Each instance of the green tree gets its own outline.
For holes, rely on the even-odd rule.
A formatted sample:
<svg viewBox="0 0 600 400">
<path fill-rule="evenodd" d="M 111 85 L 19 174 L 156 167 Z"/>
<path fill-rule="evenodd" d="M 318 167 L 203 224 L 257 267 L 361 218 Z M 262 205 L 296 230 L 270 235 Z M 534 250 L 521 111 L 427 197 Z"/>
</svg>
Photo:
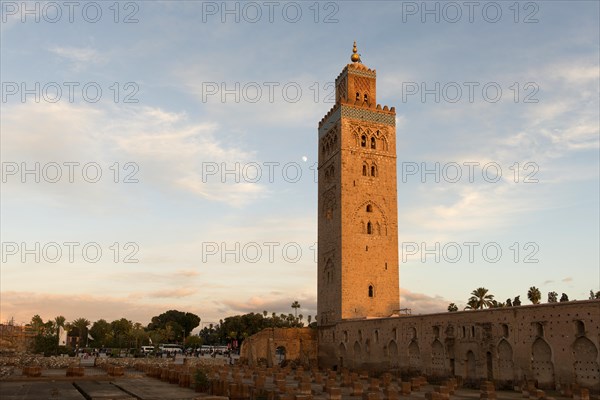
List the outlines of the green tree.
<svg viewBox="0 0 600 400">
<path fill-rule="evenodd" d="M 295 313 L 296 318 L 297 316 L 297 312 L 298 308 L 302 307 L 301 306 L 299 302 L 298 301 L 294 301 L 291 305 L 291 307 L 294 309 Z"/>
<path fill-rule="evenodd" d="M 44 325 L 42 318 L 38 315 L 37 314 L 33 316 L 30 323 L 32 328 L 34 331 L 39 333 L 40 330 L 43 329 Z"/>
<path fill-rule="evenodd" d="M 131 334 L 133 327 L 133 322 L 124 318 L 120 318 L 122 319 L 112 321 L 110 324 L 111 326 L 112 346 L 121 348 L 126 347 L 130 347 L 132 340 Z"/>
<path fill-rule="evenodd" d="M 188 347 L 193 348 L 195 349 L 200 347 L 203 345 L 203 341 L 201 337 L 193 335 L 189 335 L 185 340 L 185 346 Z"/>
<path fill-rule="evenodd" d="M 548 293 L 548 303 L 554 303 L 558 302 L 558 293 L 554 291 L 552 291 Z"/>
<path fill-rule="evenodd" d="M 562 293 L 561 295 L 560 302 L 568 302 L 569 300 L 568 295 L 566 293 Z"/>
<path fill-rule="evenodd" d="M 531 304 L 539 304 L 541 299 L 541 293 L 539 289 L 535 287 L 530 287 L 527 294 L 528 299 L 533 303 Z"/>
<path fill-rule="evenodd" d="M 471 295 L 472 295 L 468 302 L 467 308 L 474 309 L 481 309 L 490 307 L 494 304 L 492 303 L 494 295 L 488 294 L 488 289 L 481 287 L 472 291 Z"/>
<path fill-rule="evenodd" d="M 506 305 L 506 307 L 512 307 L 513 305 L 512 300 L 509 298 L 507 298 L 505 303 Z"/>
<path fill-rule="evenodd" d="M 153 317 L 148 327 L 149 331 L 161 329 L 165 330 L 169 324 L 175 337 L 174 340 L 183 341 L 186 335 L 190 334 L 192 330 L 199 326 L 201 319 L 196 315 L 192 313 L 175 310 L 170 310 L 157 316 Z"/>
<path fill-rule="evenodd" d="M 112 325 L 103 319 L 99 319 L 98 321 L 94 322 L 90 330 L 90 335 L 95 339 L 93 343 L 93 347 L 103 347 L 109 345 L 109 341 L 111 341 L 113 337 L 111 334 L 112 330 Z"/>
<path fill-rule="evenodd" d="M 447 308 L 448 312 L 454 312 L 458 311 L 458 306 L 454 303 L 450 303 Z"/>
<path fill-rule="evenodd" d="M 520 295 L 517 296 L 513 299 L 512 304 L 514 306 L 521 306 L 521 304 Z"/>
<path fill-rule="evenodd" d="M 35 334 L 32 343 L 32 349 L 34 353 L 42 353 L 47 356 L 58 354 L 58 337 L 57 326 L 53 320 L 48 320 L 45 324 L 39 315 L 34 315 L 31 320 L 30 325 Z"/>
<path fill-rule="evenodd" d="M 590 290 L 589 300 L 600 299 L 600 291 L 595 292 L 592 290 Z"/>
</svg>

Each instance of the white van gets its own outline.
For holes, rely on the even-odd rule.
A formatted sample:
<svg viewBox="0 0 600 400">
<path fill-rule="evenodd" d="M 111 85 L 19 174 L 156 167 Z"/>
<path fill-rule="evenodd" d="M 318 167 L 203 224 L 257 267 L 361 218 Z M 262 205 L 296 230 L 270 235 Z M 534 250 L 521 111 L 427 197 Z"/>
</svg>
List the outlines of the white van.
<svg viewBox="0 0 600 400">
<path fill-rule="evenodd" d="M 141 350 L 142 354 L 146 355 L 151 354 L 154 352 L 154 346 L 141 346 Z"/>
</svg>

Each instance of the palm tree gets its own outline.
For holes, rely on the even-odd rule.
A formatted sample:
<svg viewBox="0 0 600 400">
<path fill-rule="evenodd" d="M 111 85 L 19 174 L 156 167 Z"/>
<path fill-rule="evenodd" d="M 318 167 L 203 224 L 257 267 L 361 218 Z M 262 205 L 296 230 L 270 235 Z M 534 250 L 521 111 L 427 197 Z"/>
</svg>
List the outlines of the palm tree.
<svg viewBox="0 0 600 400">
<path fill-rule="evenodd" d="M 517 296 L 513 299 L 512 304 L 514 306 L 521 306 L 520 295 Z"/>
<path fill-rule="evenodd" d="M 87 328 L 90 324 L 90 321 L 84 318 L 79 318 L 75 320 L 70 324 L 78 330 L 79 342 L 80 346 L 83 346 L 84 341 L 87 337 Z"/>
<path fill-rule="evenodd" d="M 55 317 L 55 322 L 58 328 L 59 327 L 63 327 L 63 329 L 66 321 L 66 319 L 63 315 Z"/>
<path fill-rule="evenodd" d="M 297 319 L 297 312 L 298 308 L 302 307 L 301 306 L 298 301 L 294 301 L 291 306 L 295 311 L 295 315 Z"/>
<path fill-rule="evenodd" d="M 541 293 L 539 289 L 535 287 L 530 287 L 527 294 L 528 299 L 533 303 L 531 304 L 539 304 L 541 299 Z"/>
<path fill-rule="evenodd" d="M 468 306 L 472 309 L 479 309 L 488 308 L 493 305 L 493 300 L 494 296 L 488 293 L 488 289 L 481 287 L 476 289 L 471 293 L 472 297 L 469 300 Z"/>
<path fill-rule="evenodd" d="M 59 345 L 60 343 L 60 327 L 65 328 L 65 325 L 66 319 L 63 315 L 55 317 L 56 331 L 57 338 Z"/>
<path fill-rule="evenodd" d="M 491 308 L 501 308 L 506 307 L 506 303 L 500 302 L 499 302 L 496 300 L 492 300 L 492 304 Z"/>
<path fill-rule="evenodd" d="M 448 312 L 454 312 L 458 311 L 458 308 L 455 303 L 450 303 L 447 308 Z"/>
<path fill-rule="evenodd" d="M 548 303 L 556 303 L 558 300 L 558 293 L 554 291 L 548 293 Z"/>
<path fill-rule="evenodd" d="M 465 308 L 466 309 L 472 309 L 470 310 L 478 309 L 478 300 L 476 297 L 472 296 L 473 297 L 470 297 Z"/>
</svg>

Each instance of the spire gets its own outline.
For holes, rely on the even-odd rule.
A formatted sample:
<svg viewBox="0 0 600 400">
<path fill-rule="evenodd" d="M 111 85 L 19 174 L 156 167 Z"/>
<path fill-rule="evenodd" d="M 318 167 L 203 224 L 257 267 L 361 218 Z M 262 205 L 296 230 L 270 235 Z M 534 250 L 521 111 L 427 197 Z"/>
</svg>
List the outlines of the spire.
<svg viewBox="0 0 600 400">
<path fill-rule="evenodd" d="M 353 49 L 353 53 L 351 56 L 351 61 L 355 63 L 361 63 L 360 55 L 357 52 L 357 50 L 356 41 L 354 41 Z"/>
</svg>

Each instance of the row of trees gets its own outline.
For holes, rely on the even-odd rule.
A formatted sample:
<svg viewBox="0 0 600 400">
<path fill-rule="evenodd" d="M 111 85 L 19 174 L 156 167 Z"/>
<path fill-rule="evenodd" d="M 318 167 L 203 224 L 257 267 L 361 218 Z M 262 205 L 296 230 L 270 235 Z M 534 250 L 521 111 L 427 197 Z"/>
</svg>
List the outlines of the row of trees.
<svg viewBox="0 0 600 400">
<path fill-rule="evenodd" d="M 31 318 L 30 328 L 35 334 L 33 345 L 34 353 L 57 354 L 69 352 L 74 347 L 89 347 L 100 348 L 104 347 L 115 348 L 138 348 L 143 345 L 165 343 L 183 343 L 184 339 L 200 324 L 200 317 L 194 314 L 174 310 L 170 310 L 153 318 L 148 326 L 144 326 L 139 321 L 135 323 L 125 318 L 119 319 L 109 322 L 101 318 L 92 324 L 87 318 L 78 318 L 68 323 L 64 316 L 58 316 L 52 320 L 44 322 L 38 314 Z M 63 346 L 59 341 L 59 335 L 62 329 L 67 333 L 67 346 Z"/>
<path fill-rule="evenodd" d="M 467 302 L 466 310 L 474 310 L 488 308 L 521 306 L 520 294 L 513 299 L 509 298 L 504 302 L 499 302 L 494 299 L 494 295 L 490 294 L 488 289 L 481 287 L 471 291 L 471 296 Z M 542 297 L 541 291 L 536 287 L 533 286 L 528 289 L 527 297 L 532 304 L 540 304 Z M 566 293 L 562 293 L 559 301 L 558 292 L 552 291 L 548 293 L 547 303 L 566 302 L 570 301 L 568 296 Z M 589 299 L 600 299 L 600 291 L 595 292 L 590 289 Z M 458 306 L 454 303 L 450 303 L 448 306 L 448 311 L 453 312 L 458 311 Z"/>
<path fill-rule="evenodd" d="M 303 315 L 296 313 L 301 306 L 298 301 L 294 301 L 291 306 L 294 310 L 294 314 L 269 314 L 266 310 L 261 313 L 252 313 L 228 317 L 216 324 L 209 324 L 201 330 L 197 336 L 192 336 L 191 332 L 200 325 L 201 318 L 193 313 L 170 310 L 152 318 L 147 326 L 122 318 L 109 322 L 104 319 L 100 319 L 92 323 L 86 318 L 78 318 L 68 323 L 63 315 L 44 322 L 38 314 L 33 317 L 29 327 L 35 333 L 34 348 L 35 353 L 54 354 L 67 353 L 75 347 L 112 348 L 138 348 L 143 345 L 166 343 L 177 343 L 192 347 L 198 347 L 202 345 L 223 345 L 235 342 L 239 346 L 245 338 L 256 333 L 265 328 L 275 327 L 282 328 L 305 326 Z M 59 339 L 61 328 L 67 333 L 68 341 L 67 346 L 60 346 Z M 306 320 L 308 326 L 317 327 L 310 314 Z"/>
<path fill-rule="evenodd" d="M 305 325 L 304 318 L 302 314 L 295 315 L 282 313 L 278 315 L 274 312 L 270 314 L 266 309 L 261 313 L 251 313 L 233 316 L 220 320 L 218 324 L 210 324 L 206 326 L 199 332 L 198 336 L 204 345 L 217 345 L 237 341 L 238 345 L 246 338 L 266 328 L 298 328 L 306 326 L 312 327 L 316 327 L 316 321 L 312 321 L 310 314 L 306 319 L 307 325 Z"/>
</svg>

